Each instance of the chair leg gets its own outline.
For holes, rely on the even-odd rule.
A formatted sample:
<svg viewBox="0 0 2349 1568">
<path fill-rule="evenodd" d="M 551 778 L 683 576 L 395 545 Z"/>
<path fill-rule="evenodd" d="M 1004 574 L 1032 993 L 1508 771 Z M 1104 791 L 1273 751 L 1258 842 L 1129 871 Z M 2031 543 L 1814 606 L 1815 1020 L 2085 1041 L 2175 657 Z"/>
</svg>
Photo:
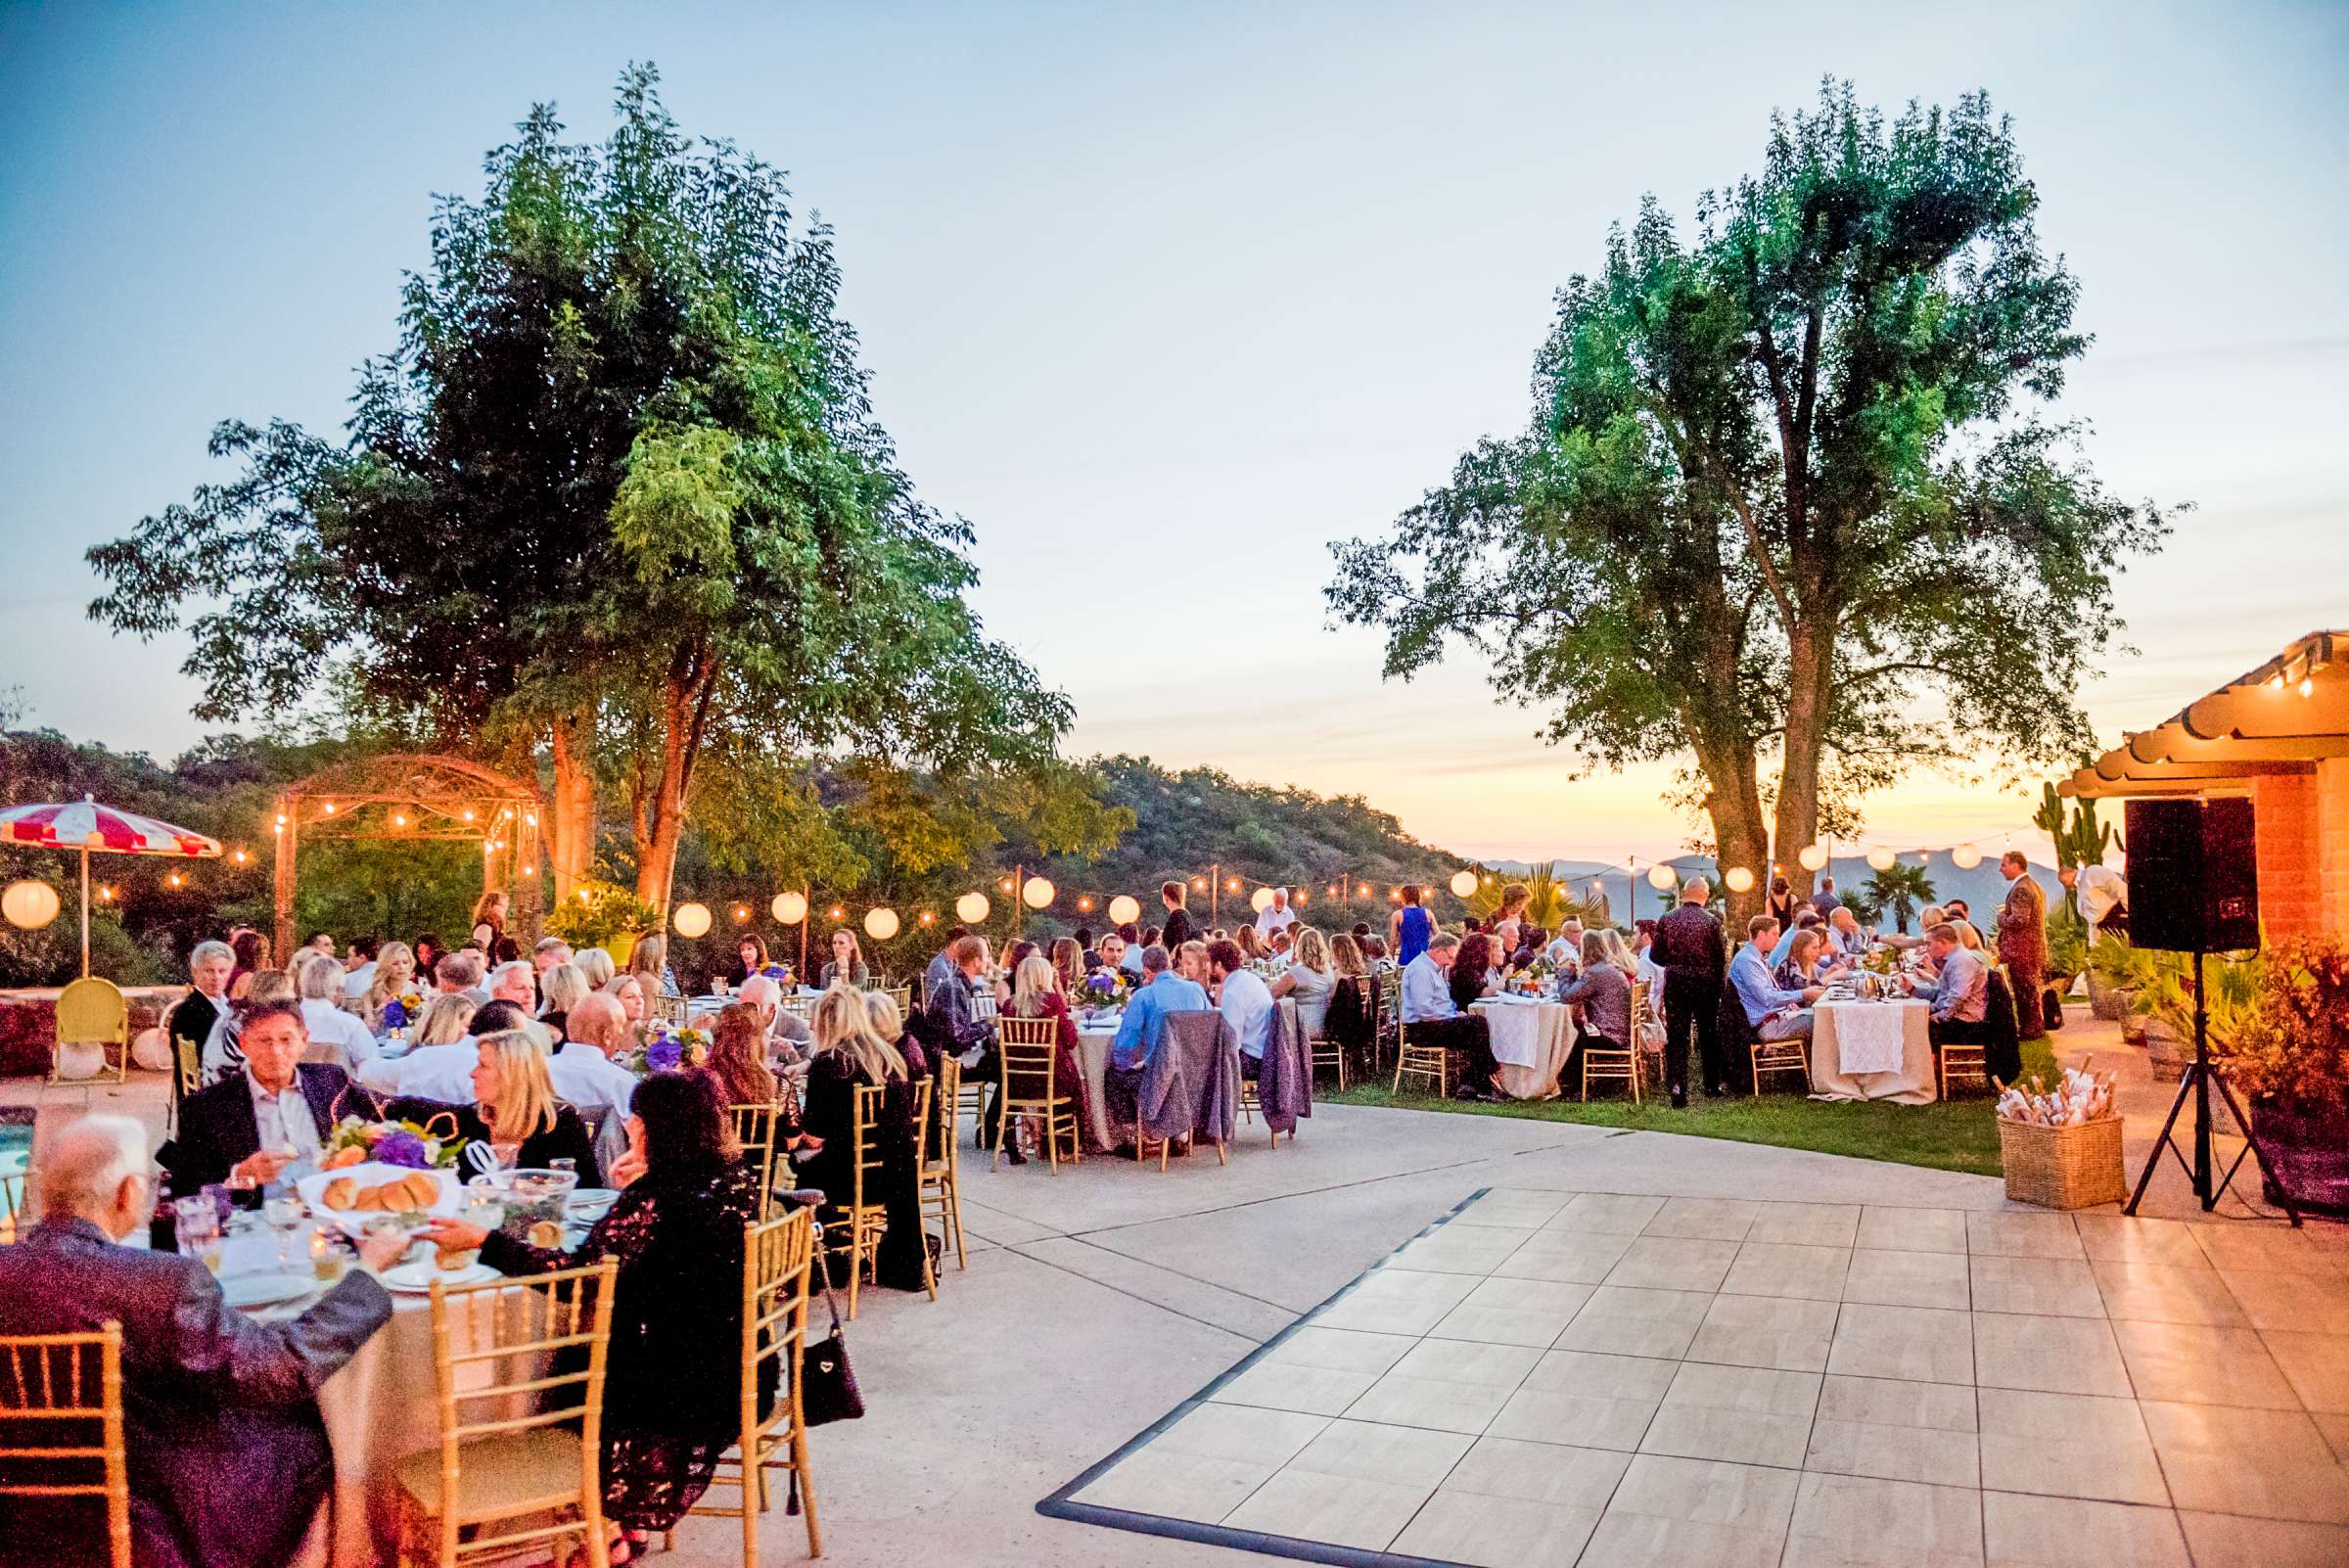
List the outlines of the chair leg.
<svg viewBox="0 0 2349 1568">
<path fill-rule="evenodd" d="M 807 1535 L 809 1555 L 816 1558 L 823 1554 L 809 1464 L 805 1424 L 795 1399 L 791 1430 L 791 1452 Z"/>
</svg>

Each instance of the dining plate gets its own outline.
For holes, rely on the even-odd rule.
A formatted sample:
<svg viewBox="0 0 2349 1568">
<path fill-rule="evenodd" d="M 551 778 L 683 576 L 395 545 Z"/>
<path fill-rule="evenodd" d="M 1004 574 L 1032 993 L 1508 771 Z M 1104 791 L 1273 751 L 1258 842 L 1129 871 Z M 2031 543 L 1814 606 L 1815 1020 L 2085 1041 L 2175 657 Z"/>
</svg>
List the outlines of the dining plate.
<svg viewBox="0 0 2349 1568">
<path fill-rule="evenodd" d="M 426 1294 L 436 1281 L 447 1286 L 468 1285 L 499 1277 L 498 1270 L 478 1261 L 461 1268 L 442 1270 L 436 1268 L 431 1259 L 402 1264 L 383 1271 L 379 1278 L 388 1289 L 404 1294 Z"/>
<path fill-rule="evenodd" d="M 610 1209 L 620 1195 L 618 1189 L 596 1188 L 578 1188 L 568 1195 L 567 1208 L 574 1214 L 599 1214 Z"/>
<path fill-rule="evenodd" d="M 311 1271 L 299 1272 L 252 1272 L 222 1276 L 219 1281 L 224 1298 L 231 1307 L 242 1309 L 270 1305 L 297 1299 L 318 1288 L 319 1282 Z"/>
</svg>

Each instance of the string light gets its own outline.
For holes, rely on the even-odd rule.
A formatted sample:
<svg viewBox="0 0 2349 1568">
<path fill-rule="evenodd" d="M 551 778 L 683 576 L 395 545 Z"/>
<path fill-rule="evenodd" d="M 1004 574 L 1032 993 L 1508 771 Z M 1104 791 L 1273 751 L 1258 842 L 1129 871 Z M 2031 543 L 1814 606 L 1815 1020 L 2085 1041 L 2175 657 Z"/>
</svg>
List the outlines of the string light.
<svg viewBox="0 0 2349 1568">
<path fill-rule="evenodd" d="M 732 907 L 732 916 L 737 924 L 747 923 L 751 917 L 751 911 L 747 905 L 737 904 Z"/>
<path fill-rule="evenodd" d="M 179 872 L 172 872 L 168 878 L 168 885 L 175 888 L 182 886 L 182 878 Z"/>
<path fill-rule="evenodd" d="M 472 822 L 475 818 L 475 812 L 469 807 L 461 811 L 461 819 L 467 822 Z"/>
<path fill-rule="evenodd" d="M 1368 884 L 1364 883 L 1359 886 L 1359 897 L 1365 899 L 1370 898 L 1372 890 Z"/>
<path fill-rule="evenodd" d="M 839 921 L 845 918 L 844 908 L 834 904 L 828 912 L 829 918 L 835 921 Z"/>
<path fill-rule="evenodd" d="M 392 822 L 395 827 L 404 827 L 407 822 L 406 816 L 402 813 L 395 812 L 392 817 Z"/>
<path fill-rule="evenodd" d="M 1239 878 L 1226 878 L 1225 887 L 1225 892 L 1237 892 L 1240 886 Z"/>
<path fill-rule="evenodd" d="M 920 923 L 926 926 L 935 923 L 935 915 L 933 911 L 925 910 L 919 915 Z"/>
<path fill-rule="evenodd" d="M 1002 892 L 1009 894 L 1013 889 L 1013 880 L 1007 877 L 1001 880 L 999 885 Z"/>
<path fill-rule="evenodd" d="M 234 853 L 233 857 L 236 863 L 241 865 L 247 862 L 247 853 L 239 847 Z"/>
<path fill-rule="evenodd" d="M 1195 877 L 1193 880 L 1193 886 L 1195 891 L 1205 891 L 1207 887 L 1207 880 L 1203 877 Z"/>
<path fill-rule="evenodd" d="M 336 804 L 330 801 L 324 804 L 323 809 L 325 814 L 334 814 L 337 810 Z"/>
<path fill-rule="evenodd" d="M 2298 688 L 2299 694 L 2304 698 L 2312 697 L 2314 688 L 2312 678 L 2304 677 L 2300 682 Z"/>
<path fill-rule="evenodd" d="M 1093 907 L 1093 900 L 1090 895 L 1081 896 L 1078 901 L 1078 907 L 1081 912 L 1090 912 Z"/>
</svg>

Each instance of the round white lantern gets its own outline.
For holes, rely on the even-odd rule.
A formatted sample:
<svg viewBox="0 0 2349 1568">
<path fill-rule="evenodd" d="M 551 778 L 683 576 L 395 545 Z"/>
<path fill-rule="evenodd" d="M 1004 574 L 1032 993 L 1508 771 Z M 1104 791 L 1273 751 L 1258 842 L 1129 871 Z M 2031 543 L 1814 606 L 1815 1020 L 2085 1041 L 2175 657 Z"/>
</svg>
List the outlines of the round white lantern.
<svg viewBox="0 0 2349 1568">
<path fill-rule="evenodd" d="M 1660 863 L 1651 869 L 1646 878 L 1650 886 L 1659 891 L 1668 892 L 1676 888 L 1679 882 L 1678 874 L 1672 866 Z"/>
<path fill-rule="evenodd" d="M 869 910 L 863 918 L 863 928 L 867 936 L 876 941 L 886 942 L 896 937 L 900 929 L 899 917 L 894 909 L 884 907 Z"/>
<path fill-rule="evenodd" d="M 1107 906 L 1107 917 L 1113 924 L 1124 925 L 1138 922 L 1141 911 L 1139 901 L 1130 896 L 1120 895 L 1112 898 Z"/>
<path fill-rule="evenodd" d="M 52 922 L 61 910 L 61 899 L 56 889 L 44 881 L 25 879 L 10 884 L 0 896 L 0 912 L 11 925 L 26 930 L 40 929 Z"/>
<path fill-rule="evenodd" d="M 1892 869 L 1897 862 L 1897 853 L 1891 850 L 1877 846 L 1867 851 L 1865 857 L 1866 864 L 1872 869 L 1880 872 Z"/>
<path fill-rule="evenodd" d="M 1804 848 L 1799 853 L 1798 860 L 1801 866 L 1808 871 L 1817 872 L 1828 865 L 1829 855 L 1827 849 L 1823 845 L 1814 844 Z"/>
<path fill-rule="evenodd" d="M 1755 883 L 1755 873 L 1745 866 L 1736 866 L 1727 870 L 1724 878 L 1725 885 L 1730 892 L 1742 894 L 1751 890 Z"/>
<path fill-rule="evenodd" d="M 1449 886 L 1452 894 L 1457 898 L 1465 899 L 1473 895 L 1479 885 L 1476 873 L 1472 870 L 1463 869 L 1453 873 L 1450 879 Z"/>
<path fill-rule="evenodd" d="M 1046 908 L 1052 903 L 1056 895 L 1056 889 L 1050 881 L 1040 876 L 1028 879 L 1022 891 L 1023 900 L 1030 908 L 1039 910 Z"/>
<path fill-rule="evenodd" d="M 807 900 L 801 892 L 789 891 L 777 895 L 770 904 L 771 913 L 777 922 L 785 926 L 796 925 L 806 918 L 807 910 Z"/>
<path fill-rule="evenodd" d="M 1972 870 L 1980 865 L 1984 857 L 1980 849 L 1972 845 L 1961 845 L 1951 851 L 1951 856 L 1954 866 L 1960 870 Z"/>
<path fill-rule="evenodd" d="M 956 904 L 957 917 L 966 925 L 975 925 L 985 920 L 989 915 L 991 905 L 984 894 L 973 892 L 961 896 Z"/>
<path fill-rule="evenodd" d="M 1273 890 L 1268 887 L 1259 887 L 1250 897 L 1251 907 L 1257 912 L 1261 913 L 1269 907 L 1273 900 Z"/>
<path fill-rule="evenodd" d="M 701 938 L 710 931 L 713 921 L 712 913 L 706 904 L 690 901 L 677 906 L 672 913 L 672 923 L 676 933 L 689 940 Z"/>
</svg>

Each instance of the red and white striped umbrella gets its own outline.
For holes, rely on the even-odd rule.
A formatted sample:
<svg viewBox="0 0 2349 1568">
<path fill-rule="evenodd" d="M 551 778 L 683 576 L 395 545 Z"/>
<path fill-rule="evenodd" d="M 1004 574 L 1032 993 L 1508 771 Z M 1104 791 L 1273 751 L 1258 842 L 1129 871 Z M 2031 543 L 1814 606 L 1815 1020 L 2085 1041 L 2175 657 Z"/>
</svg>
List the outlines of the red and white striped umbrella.
<svg viewBox="0 0 2349 1568">
<path fill-rule="evenodd" d="M 184 856 L 217 856 L 222 853 L 220 843 L 206 836 L 120 808 L 104 806 L 87 797 L 79 803 L 25 805 L 0 809 L 0 841 L 70 851 Z"/>
<path fill-rule="evenodd" d="M 193 857 L 219 856 L 222 847 L 213 839 L 149 817 L 98 804 L 91 796 L 78 803 L 29 805 L 0 808 L 0 842 L 77 853 L 80 856 L 82 975 L 89 974 L 89 856 L 93 852 Z"/>
</svg>

